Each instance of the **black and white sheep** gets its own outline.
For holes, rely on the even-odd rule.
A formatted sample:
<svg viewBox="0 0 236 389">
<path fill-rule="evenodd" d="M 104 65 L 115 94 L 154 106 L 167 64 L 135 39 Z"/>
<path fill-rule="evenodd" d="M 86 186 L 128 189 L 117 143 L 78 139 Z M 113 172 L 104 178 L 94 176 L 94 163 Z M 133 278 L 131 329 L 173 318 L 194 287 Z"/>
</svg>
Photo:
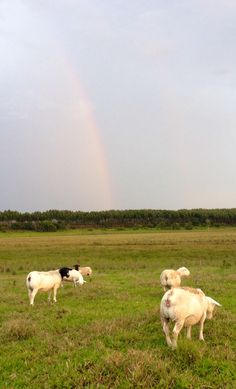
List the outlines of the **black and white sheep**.
<svg viewBox="0 0 236 389">
<path fill-rule="evenodd" d="M 34 300 L 36 295 L 39 291 L 48 292 L 48 299 L 50 302 L 51 293 L 53 289 L 53 299 L 55 303 L 56 300 L 57 291 L 61 284 L 64 277 L 68 279 L 70 268 L 64 267 L 57 270 L 53 270 L 45 272 L 33 271 L 28 274 L 26 278 L 26 286 L 27 286 L 30 303 L 30 305 L 34 305 Z"/>
</svg>

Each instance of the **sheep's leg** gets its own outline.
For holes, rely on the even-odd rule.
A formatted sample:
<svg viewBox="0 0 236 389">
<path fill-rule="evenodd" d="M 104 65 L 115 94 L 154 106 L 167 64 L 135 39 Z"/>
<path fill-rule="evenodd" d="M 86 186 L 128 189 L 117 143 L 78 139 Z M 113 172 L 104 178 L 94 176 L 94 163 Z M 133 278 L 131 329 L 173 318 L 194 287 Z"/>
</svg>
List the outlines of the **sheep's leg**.
<svg viewBox="0 0 236 389">
<path fill-rule="evenodd" d="M 32 289 L 34 290 L 30 291 L 29 292 L 30 305 L 34 305 L 34 299 L 38 291 L 38 289 Z"/>
<path fill-rule="evenodd" d="M 177 347 L 177 342 L 178 336 L 184 324 L 184 320 L 180 321 L 176 322 L 176 323 L 173 330 L 173 336 L 172 347 L 175 348 Z"/>
<path fill-rule="evenodd" d="M 51 297 L 51 289 L 48 293 L 48 300 L 50 303 Z"/>
<path fill-rule="evenodd" d="M 73 279 L 73 283 L 75 288 L 77 285 L 76 286 L 77 282 L 76 279 Z"/>
<path fill-rule="evenodd" d="M 57 302 L 56 296 L 57 294 L 57 290 L 59 286 L 57 285 L 55 285 L 53 289 L 53 298 L 54 302 Z"/>
<path fill-rule="evenodd" d="M 187 339 L 191 339 L 191 326 L 188 326 L 187 329 Z"/>
<path fill-rule="evenodd" d="M 172 346 L 171 337 L 170 339 L 169 330 L 169 326 L 168 321 L 164 320 L 163 323 L 163 330 L 165 334 L 166 338 L 166 339 L 168 346 Z"/>
<path fill-rule="evenodd" d="M 200 321 L 200 329 L 199 336 L 199 340 L 203 340 L 204 342 L 203 330 L 204 324 L 206 317 L 206 313 L 205 311 Z"/>
</svg>

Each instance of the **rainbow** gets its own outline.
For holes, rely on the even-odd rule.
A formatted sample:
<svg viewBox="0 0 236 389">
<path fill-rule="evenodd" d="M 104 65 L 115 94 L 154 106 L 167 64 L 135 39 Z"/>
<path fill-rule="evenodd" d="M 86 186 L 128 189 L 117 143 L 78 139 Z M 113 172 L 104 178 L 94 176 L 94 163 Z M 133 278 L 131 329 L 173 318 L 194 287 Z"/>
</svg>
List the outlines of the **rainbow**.
<svg viewBox="0 0 236 389">
<path fill-rule="evenodd" d="M 106 152 L 102 139 L 101 131 L 95 120 L 95 116 L 93 112 L 92 103 L 81 84 L 80 79 L 73 65 L 64 58 L 66 61 L 66 65 L 64 71 L 69 84 L 69 88 L 74 98 L 73 111 L 77 113 L 80 118 L 81 119 L 75 118 L 75 123 L 73 126 L 77 127 L 76 131 L 81 131 L 81 126 L 84 134 L 87 149 L 91 159 L 84 161 L 89 173 L 87 179 L 91 181 L 89 186 L 93 192 L 94 196 L 98 196 L 98 201 L 99 205 L 95 206 L 101 210 L 114 209 L 112 189 L 112 182 L 109 170 Z"/>
<path fill-rule="evenodd" d="M 84 106 L 83 114 L 84 114 L 86 126 L 86 130 L 88 131 L 88 135 L 91 140 L 91 146 L 93 150 L 93 164 L 96 165 L 96 169 L 100 183 L 100 189 L 102 188 L 103 201 L 104 205 L 103 207 L 107 209 L 113 209 L 113 200 L 111 179 L 107 160 L 105 148 L 102 141 L 101 131 L 95 120 L 93 112 L 91 103 L 88 97 L 83 90 L 81 86 L 79 81 L 77 79 L 77 83 Z"/>
</svg>

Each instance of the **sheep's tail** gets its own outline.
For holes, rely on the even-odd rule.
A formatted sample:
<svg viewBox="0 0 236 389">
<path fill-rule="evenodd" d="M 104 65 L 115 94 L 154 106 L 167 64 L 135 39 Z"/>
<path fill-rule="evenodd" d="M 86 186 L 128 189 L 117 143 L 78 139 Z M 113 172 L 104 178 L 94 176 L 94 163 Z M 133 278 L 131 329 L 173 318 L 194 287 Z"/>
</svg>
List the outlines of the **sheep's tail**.
<svg viewBox="0 0 236 389">
<path fill-rule="evenodd" d="M 190 271 L 185 267 L 180 267 L 182 268 L 177 269 L 177 271 L 180 275 L 182 277 L 188 277 L 190 275 Z"/>
<path fill-rule="evenodd" d="M 32 286 L 30 284 L 31 280 L 31 276 L 28 276 L 27 281 L 27 285 L 28 289 L 32 292 L 33 290 Z"/>
<path fill-rule="evenodd" d="M 206 297 L 206 298 L 208 302 L 218 306 L 222 306 L 222 305 L 212 298 L 207 296 Z"/>
</svg>

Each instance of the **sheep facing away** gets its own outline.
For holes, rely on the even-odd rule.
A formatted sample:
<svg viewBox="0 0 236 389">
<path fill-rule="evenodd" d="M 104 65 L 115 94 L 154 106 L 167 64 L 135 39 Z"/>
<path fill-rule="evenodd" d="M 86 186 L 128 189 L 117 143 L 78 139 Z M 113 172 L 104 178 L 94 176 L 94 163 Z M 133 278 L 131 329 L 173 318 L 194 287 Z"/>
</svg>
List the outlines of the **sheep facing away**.
<svg viewBox="0 0 236 389">
<path fill-rule="evenodd" d="M 162 286 L 164 291 L 166 291 L 171 288 L 174 287 L 179 287 L 181 284 L 181 278 L 183 277 L 187 277 L 190 275 L 190 271 L 185 267 L 182 267 L 176 270 L 171 269 L 167 269 L 162 272 L 160 276 L 160 282 Z"/>
<path fill-rule="evenodd" d="M 194 325 L 199 323 L 200 326 L 199 339 L 204 341 L 203 332 L 204 323 L 206 318 L 210 319 L 213 317 L 213 313 L 215 306 L 222 306 L 210 297 L 205 296 L 205 295 L 201 289 L 179 287 L 173 288 L 165 293 L 160 304 L 160 315 L 164 333 L 165 333 L 167 344 L 173 348 L 177 348 L 177 339 L 182 327 L 187 327 L 187 338 L 191 340 L 191 327 Z M 173 321 L 175 324 L 173 330 L 173 339 L 171 340 L 169 332 L 169 321 Z"/>
<path fill-rule="evenodd" d="M 84 276 L 89 276 L 90 278 L 92 274 L 92 270 L 91 267 L 82 267 L 78 264 L 74 265 L 74 268 L 78 271 Z"/>
<path fill-rule="evenodd" d="M 63 278 L 69 277 L 69 273 L 70 269 L 65 267 L 58 269 L 45 272 L 33 271 L 28 274 L 26 280 L 26 286 L 27 286 L 30 303 L 30 305 L 34 305 L 34 301 L 36 294 L 40 291 L 48 292 L 48 299 L 50 302 L 51 293 L 53 289 L 53 299 L 55 303 L 56 301 L 57 290 L 60 286 Z"/>
</svg>

